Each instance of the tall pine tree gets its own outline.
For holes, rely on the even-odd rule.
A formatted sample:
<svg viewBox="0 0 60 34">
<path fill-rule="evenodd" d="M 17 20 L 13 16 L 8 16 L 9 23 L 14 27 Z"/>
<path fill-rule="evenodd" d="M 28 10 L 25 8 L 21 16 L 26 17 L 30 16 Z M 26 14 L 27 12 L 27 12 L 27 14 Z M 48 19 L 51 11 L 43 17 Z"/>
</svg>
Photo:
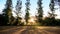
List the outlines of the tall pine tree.
<svg viewBox="0 0 60 34">
<path fill-rule="evenodd" d="M 28 1 L 24 4 L 26 4 L 26 15 L 25 16 L 26 24 L 28 24 L 29 17 L 29 13 L 30 7 L 29 9 L 30 1 L 31 0 L 25 0 Z"/>
<path fill-rule="evenodd" d="M 42 0 L 38 0 L 37 5 L 38 3 L 38 14 L 37 18 L 39 23 L 42 22 L 43 15 L 42 4 Z"/>
<path fill-rule="evenodd" d="M 49 13 L 50 17 L 51 18 L 55 18 L 56 15 L 54 14 L 55 12 L 54 8 L 55 10 L 54 5 L 55 5 L 54 0 L 51 0 L 51 2 L 49 6 L 50 6 L 51 13 Z"/>
<path fill-rule="evenodd" d="M 21 0 L 17 0 L 16 11 L 15 12 L 17 16 L 16 23 L 18 25 L 22 24 L 21 23 L 21 18 L 22 20 L 21 15 L 21 14 L 22 2 Z"/>
<path fill-rule="evenodd" d="M 50 5 L 50 10 L 51 10 L 49 14 L 50 21 L 49 24 L 52 25 L 56 25 L 56 21 L 55 16 L 57 16 L 55 13 L 55 8 L 54 7 L 55 5 L 54 0 L 51 0 L 50 4 L 49 7 Z"/>
<path fill-rule="evenodd" d="M 3 14 L 5 17 L 5 22 L 9 24 L 11 24 L 11 20 L 12 14 L 12 0 L 7 0 L 6 2 L 5 9 L 3 11 L 4 13 Z"/>
</svg>

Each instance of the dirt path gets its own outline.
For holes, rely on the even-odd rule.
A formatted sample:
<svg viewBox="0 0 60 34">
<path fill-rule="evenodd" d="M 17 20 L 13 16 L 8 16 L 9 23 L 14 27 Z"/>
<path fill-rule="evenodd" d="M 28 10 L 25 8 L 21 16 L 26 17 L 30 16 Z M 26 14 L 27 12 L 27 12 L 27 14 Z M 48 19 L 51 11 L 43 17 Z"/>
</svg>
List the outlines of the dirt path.
<svg viewBox="0 0 60 34">
<path fill-rule="evenodd" d="M 6 31 L 0 31 L 0 34 L 60 34 L 60 28 L 54 27 L 38 27 L 34 28 L 33 26 L 24 26 L 26 27 L 21 26 L 23 27 L 12 28 Z"/>
</svg>

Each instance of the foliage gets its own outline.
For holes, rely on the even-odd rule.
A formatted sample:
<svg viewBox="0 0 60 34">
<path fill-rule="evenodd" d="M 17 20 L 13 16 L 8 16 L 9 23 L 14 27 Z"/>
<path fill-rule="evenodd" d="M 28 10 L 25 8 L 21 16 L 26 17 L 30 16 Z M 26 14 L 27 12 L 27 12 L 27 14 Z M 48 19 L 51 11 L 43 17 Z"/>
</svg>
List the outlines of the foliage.
<svg viewBox="0 0 60 34">
<path fill-rule="evenodd" d="M 46 17 L 44 20 L 44 21 L 43 25 L 46 26 L 59 26 L 60 24 L 60 19 L 58 19 Z"/>
<path fill-rule="evenodd" d="M 29 14 L 29 10 L 30 10 L 29 6 L 30 4 L 30 0 L 25 0 L 28 1 L 24 4 L 26 4 L 26 15 L 25 16 L 26 24 L 28 24 Z"/>
<path fill-rule="evenodd" d="M 16 23 L 15 22 L 16 26 L 18 23 L 20 26 L 21 21 L 22 17 L 21 19 L 21 14 L 22 2 L 21 0 L 17 0 L 16 11 L 15 12 L 17 16 Z"/>
<path fill-rule="evenodd" d="M 4 17 L 6 24 L 9 23 L 10 24 L 11 23 L 12 13 L 12 0 L 7 0 L 6 2 L 5 9 L 3 11 L 4 13 L 3 14 L 5 18 Z"/>
<path fill-rule="evenodd" d="M 43 15 L 42 4 L 42 0 L 38 0 L 37 5 L 38 3 L 38 14 L 37 18 L 39 23 L 43 22 L 42 21 Z"/>
<path fill-rule="evenodd" d="M 55 10 L 54 6 L 55 6 L 54 0 L 51 0 L 51 2 L 49 6 L 50 6 L 51 13 L 47 13 L 51 16 L 48 17 L 54 18 L 52 17 L 56 18 L 54 17 L 58 15 L 54 14 L 55 12 Z"/>
</svg>

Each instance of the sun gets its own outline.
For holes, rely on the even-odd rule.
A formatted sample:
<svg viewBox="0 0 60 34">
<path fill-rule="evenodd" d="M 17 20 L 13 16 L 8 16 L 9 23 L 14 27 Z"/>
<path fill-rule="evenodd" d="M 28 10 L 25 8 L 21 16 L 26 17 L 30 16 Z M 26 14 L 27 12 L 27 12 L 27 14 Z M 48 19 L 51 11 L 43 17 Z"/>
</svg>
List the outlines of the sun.
<svg viewBox="0 0 60 34">
<path fill-rule="evenodd" d="M 27 21 L 29 22 L 28 25 L 35 25 L 36 23 L 34 18 L 31 18 Z"/>
<path fill-rule="evenodd" d="M 27 21 L 29 22 L 35 22 L 33 18 L 32 18 Z"/>
</svg>

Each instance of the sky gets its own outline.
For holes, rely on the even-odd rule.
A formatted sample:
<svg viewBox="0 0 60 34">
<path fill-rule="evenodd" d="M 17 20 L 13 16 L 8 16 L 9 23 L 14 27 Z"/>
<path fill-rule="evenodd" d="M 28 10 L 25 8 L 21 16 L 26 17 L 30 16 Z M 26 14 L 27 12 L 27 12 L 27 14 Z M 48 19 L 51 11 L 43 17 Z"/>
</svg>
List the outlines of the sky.
<svg viewBox="0 0 60 34">
<path fill-rule="evenodd" d="M 37 3 L 38 0 L 30 0 L 30 5 L 31 3 L 30 7 L 30 11 L 29 11 L 32 17 L 33 15 L 34 17 L 35 13 L 37 13 L 37 6 L 38 8 Z M 46 13 L 50 10 L 49 9 L 50 0 L 43 0 L 42 2 L 43 4 L 42 5 L 44 13 L 44 16 L 47 16 L 48 13 Z M 5 6 L 6 2 L 6 0 L 0 0 L 0 13 L 1 13 Z M 26 0 L 22 0 L 22 10 L 21 10 L 23 14 L 21 15 L 25 15 L 25 6 Z M 18 0 L 11 0 L 13 1 L 13 10 L 16 10 L 14 8 L 15 8 L 17 1 Z M 58 10 L 56 10 L 57 12 L 55 13 L 59 15 L 57 17 L 59 18 L 60 17 L 59 14 L 60 14 Z M 15 15 L 14 12 L 13 14 Z"/>
</svg>

